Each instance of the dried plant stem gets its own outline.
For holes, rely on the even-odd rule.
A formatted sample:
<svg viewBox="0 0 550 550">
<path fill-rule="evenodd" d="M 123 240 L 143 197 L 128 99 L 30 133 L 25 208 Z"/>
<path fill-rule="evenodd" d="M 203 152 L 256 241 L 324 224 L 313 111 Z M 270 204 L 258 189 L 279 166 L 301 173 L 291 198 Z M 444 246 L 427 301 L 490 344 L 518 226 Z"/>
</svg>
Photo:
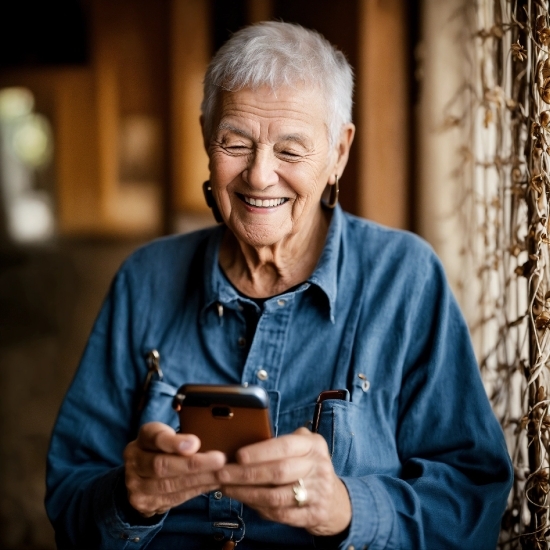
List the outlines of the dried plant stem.
<svg viewBox="0 0 550 550">
<path fill-rule="evenodd" d="M 465 85 L 450 103 L 447 118 L 462 127 L 465 141 L 461 148 L 460 165 L 455 174 L 461 185 L 460 212 L 466 233 L 463 251 L 465 262 L 473 268 L 465 272 L 461 287 L 466 289 L 464 300 L 471 299 L 472 289 L 477 289 L 476 314 L 470 321 L 482 372 L 495 411 L 504 429 L 515 470 L 514 485 L 503 521 L 500 543 L 501 549 L 548 549 L 550 537 L 550 478 L 550 402 L 547 397 L 550 377 L 550 260 L 548 231 L 550 216 L 550 62 L 548 49 L 550 44 L 550 17 L 548 0 L 465 0 L 463 16 L 466 28 L 471 29 L 465 52 Z M 457 105 L 463 104 L 464 110 L 456 114 Z"/>
</svg>

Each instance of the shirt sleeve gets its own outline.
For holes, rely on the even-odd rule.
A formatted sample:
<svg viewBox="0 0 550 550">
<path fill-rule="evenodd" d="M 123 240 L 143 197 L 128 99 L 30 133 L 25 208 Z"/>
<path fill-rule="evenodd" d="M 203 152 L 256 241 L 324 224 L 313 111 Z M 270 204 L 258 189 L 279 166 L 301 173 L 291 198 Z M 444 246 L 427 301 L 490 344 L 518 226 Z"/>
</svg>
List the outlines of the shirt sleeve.
<svg viewBox="0 0 550 550">
<path fill-rule="evenodd" d="M 440 263 L 435 258 L 426 269 L 425 282 L 414 297 L 416 304 L 407 320 L 407 363 L 402 374 L 396 441 L 402 469 L 399 476 L 375 475 L 342 478 L 350 496 L 353 514 L 348 536 L 340 545 L 340 549 L 405 549 L 488 550 L 496 547 L 502 517 L 511 486 L 513 471 L 502 431 L 489 404 L 470 341 L 469 332 L 445 279 Z"/>
<path fill-rule="evenodd" d="M 139 301 L 131 299 L 125 273 L 123 269 L 117 276 L 95 324 L 77 372 L 60 410 L 52 436 L 48 455 L 46 509 L 55 530 L 58 548 L 144 549 L 161 527 L 165 516 L 156 517 L 153 521 L 139 518 L 128 513 L 122 461 L 123 450 L 128 442 L 135 438 L 136 426 L 131 426 L 128 419 L 135 418 L 137 390 L 143 383 L 146 367 L 138 346 L 133 339 L 141 318 Z"/>
</svg>

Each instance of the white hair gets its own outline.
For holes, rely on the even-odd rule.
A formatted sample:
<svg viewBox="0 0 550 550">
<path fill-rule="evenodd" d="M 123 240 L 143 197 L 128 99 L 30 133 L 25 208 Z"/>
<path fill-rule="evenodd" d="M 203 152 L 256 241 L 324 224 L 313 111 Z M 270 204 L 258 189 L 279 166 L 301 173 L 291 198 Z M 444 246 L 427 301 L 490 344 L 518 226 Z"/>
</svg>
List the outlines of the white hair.
<svg viewBox="0 0 550 550">
<path fill-rule="evenodd" d="M 316 86 L 325 97 L 329 143 L 334 146 L 339 138 L 342 126 L 351 121 L 353 86 L 353 71 L 344 55 L 317 32 L 295 24 L 271 21 L 251 25 L 236 32 L 217 52 L 208 67 L 204 81 L 204 98 L 201 106 L 206 134 L 211 135 L 215 109 L 221 90 L 236 91 L 246 88 L 256 89 L 267 85 L 273 92 L 284 86 L 296 87 L 297 85 Z"/>
</svg>

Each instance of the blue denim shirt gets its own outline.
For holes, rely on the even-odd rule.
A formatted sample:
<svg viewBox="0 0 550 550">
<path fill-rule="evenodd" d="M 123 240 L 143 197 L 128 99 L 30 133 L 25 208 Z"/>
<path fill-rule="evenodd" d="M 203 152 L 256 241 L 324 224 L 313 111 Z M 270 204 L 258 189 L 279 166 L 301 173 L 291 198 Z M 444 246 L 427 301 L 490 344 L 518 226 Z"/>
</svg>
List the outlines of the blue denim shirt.
<svg viewBox="0 0 550 550">
<path fill-rule="evenodd" d="M 328 547 L 352 549 L 453 549 L 486 550 L 494 548 L 513 474 L 501 430 L 492 412 L 482 384 L 466 326 L 446 282 L 441 265 L 430 248 L 415 235 L 381 227 L 335 209 L 324 249 L 315 271 L 305 283 L 284 294 L 267 300 L 262 307 L 238 294 L 219 269 L 218 252 L 225 226 L 160 239 L 138 250 L 122 265 L 93 329 L 81 363 L 59 413 L 49 452 L 47 506 L 60 548 L 143 549 L 178 549 L 221 548 L 220 539 L 240 540 L 238 549 L 314 548 L 324 543 L 303 530 L 263 520 L 252 510 L 215 492 L 201 495 L 151 521 L 136 519 L 125 498 L 122 452 L 143 422 L 157 420 L 178 428 L 178 419 L 170 404 L 177 388 L 184 383 L 258 383 L 270 393 L 272 417 L 278 434 L 287 434 L 311 421 L 317 395 L 325 389 L 348 388 L 349 400 L 325 400 L 319 431 L 326 438 L 335 470 L 348 489 L 354 515 L 344 539 Z M 152 381 L 145 408 L 138 414 L 136 405 L 147 373 L 146 356 L 153 348 L 160 352 L 163 379 Z"/>
</svg>

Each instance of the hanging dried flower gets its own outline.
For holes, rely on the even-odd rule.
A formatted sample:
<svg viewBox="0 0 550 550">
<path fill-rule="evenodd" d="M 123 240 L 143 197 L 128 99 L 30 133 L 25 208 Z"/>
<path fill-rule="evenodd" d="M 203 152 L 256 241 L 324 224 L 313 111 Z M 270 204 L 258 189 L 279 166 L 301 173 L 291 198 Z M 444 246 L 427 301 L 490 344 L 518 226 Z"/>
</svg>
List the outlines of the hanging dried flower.
<svg viewBox="0 0 550 550">
<path fill-rule="evenodd" d="M 537 81 L 539 92 L 542 98 L 545 103 L 550 104 L 550 58 L 547 57 L 539 62 L 537 66 Z"/>
<path fill-rule="evenodd" d="M 472 157 L 456 174 L 462 185 L 460 216 L 466 227 L 472 227 L 464 247 L 473 269 L 464 275 L 461 287 L 467 303 L 473 277 L 479 286 L 475 294 L 480 313 L 472 315 L 471 326 L 481 343 L 479 348 L 481 369 L 487 378 L 490 398 L 501 421 L 514 462 L 515 480 L 502 529 L 499 550 L 549 549 L 550 533 L 550 282 L 550 1 L 519 2 L 468 1 L 477 18 L 470 20 L 481 28 L 480 39 L 465 41 L 465 54 L 476 63 L 476 71 L 464 71 L 464 97 L 471 107 L 464 115 L 465 140 Z M 499 201 L 494 201 L 496 185 Z"/>
<path fill-rule="evenodd" d="M 519 38 L 518 41 L 512 45 L 510 49 L 513 57 L 516 61 L 524 61 L 527 57 L 527 51 L 519 42 Z"/>
<path fill-rule="evenodd" d="M 539 43 L 543 45 L 543 46 L 547 45 L 550 41 L 550 29 L 546 25 L 546 16 L 543 14 L 538 17 L 536 23 L 536 32 L 538 39 Z"/>
</svg>

